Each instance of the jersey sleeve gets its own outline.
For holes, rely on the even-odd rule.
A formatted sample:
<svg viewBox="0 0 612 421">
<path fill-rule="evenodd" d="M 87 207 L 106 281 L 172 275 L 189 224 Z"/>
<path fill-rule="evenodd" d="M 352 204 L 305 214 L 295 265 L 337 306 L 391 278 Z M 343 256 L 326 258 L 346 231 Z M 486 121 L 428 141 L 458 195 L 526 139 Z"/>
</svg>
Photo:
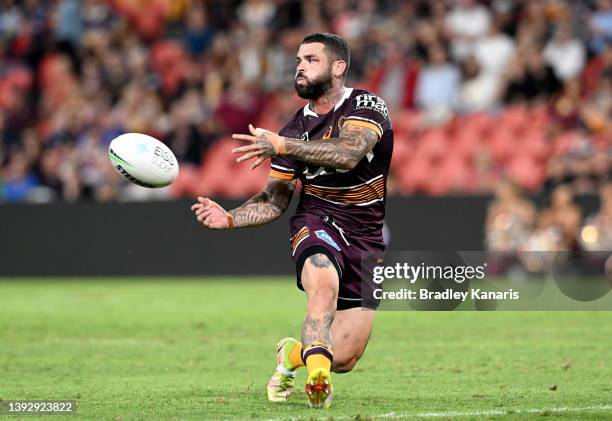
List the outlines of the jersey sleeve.
<svg viewBox="0 0 612 421">
<path fill-rule="evenodd" d="M 288 157 L 280 156 L 275 156 L 271 158 L 271 167 L 269 175 L 271 177 L 277 178 L 285 180 L 292 180 L 297 178 L 298 164 L 294 159 Z M 280 136 L 287 136 L 289 133 L 285 133 L 286 127 L 279 131 Z"/>
<path fill-rule="evenodd" d="M 297 178 L 297 172 L 298 166 L 296 161 L 290 158 L 281 156 L 274 156 L 271 160 L 271 167 L 270 171 L 269 176 L 285 180 L 292 180 Z"/>
<path fill-rule="evenodd" d="M 377 133 L 379 140 L 383 137 L 384 127 L 387 127 L 389 122 L 389 116 L 386 104 L 380 97 L 370 93 L 363 93 L 356 96 L 351 102 L 349 108 L 349 112 L 342 125 L 344 126 L 348 124 L 369 128 Z"/>
</svg>

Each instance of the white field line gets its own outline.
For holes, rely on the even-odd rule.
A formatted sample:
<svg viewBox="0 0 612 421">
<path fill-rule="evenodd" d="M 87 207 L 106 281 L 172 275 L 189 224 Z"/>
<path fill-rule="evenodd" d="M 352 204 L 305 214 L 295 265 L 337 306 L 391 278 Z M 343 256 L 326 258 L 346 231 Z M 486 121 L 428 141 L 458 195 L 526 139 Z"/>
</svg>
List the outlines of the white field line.
<svg viewBox="0 0 612 421">
<path fill-rule="evenodd" d="M 599 405 L 578 407 L 527 408 L 513 408 L 493 410 L 457 411 L 432 412 L 412 413 L 394 413 L 394 412 L 378 415 L 373 415 L 363 414 L 360 418 L 385 419 L 389 418 L 394 419 L 433 418 L 469 417 L 486 416 L 499 416 L 519 414 L 559 413 L 573 412 L 604 411 L 608 411 L 612 410 L 612 404 Z M 333 410 L 322 417 L 311 416 L 276 418 L 261 420 L 268 421 L 300 420 L 302 419 L 313 420 L 345 420 L 354 419 L 358 415 L 346 416 L 333 416 Z"/>
<path fill-rule="evenodd" d="M 433 418 L 450 417 L 490 416 L 497 415 L 527 414 L 550 413 L 578 412 L 597 411 L 607 411 L 612 410 L 612 404 L 601 405 L 578 407 L 536 408 L 520 408 L 501 410 L 464 411 L 466 412 L 459 411 L 439 412 L 417 413 L 413 415 L 405 415 L 409 417 Z M 385 414 L 384 417 L 391 417 L 394 415 L 389 414 Z"/>
</svg>

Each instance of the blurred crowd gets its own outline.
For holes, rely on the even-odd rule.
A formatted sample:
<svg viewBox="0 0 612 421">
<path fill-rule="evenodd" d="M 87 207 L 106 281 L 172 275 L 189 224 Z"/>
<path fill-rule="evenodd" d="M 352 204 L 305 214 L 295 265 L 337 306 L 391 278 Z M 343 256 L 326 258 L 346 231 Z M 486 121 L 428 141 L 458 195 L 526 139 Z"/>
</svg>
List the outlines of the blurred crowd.
<svg viewBox="0 0 612 421">
<path fill-rule="evenodd" d="M 599 207 L 590 214 L 585 215 L 570 185 L 562 184 L 555 187 L 550 196 L 539 208 L 512 182 L 504 181 L 498 184 L 494 200 L 489 206 L 485 226 L 486 247 L 492 257 L 491 272 L 495 274 L 510 273 L 540 273 L 550 270 L 558 256 L 557 252 L 561 252 L 565 256 L 573 256 L 574 260 L 586 264 L 581 269 L 596 269 L 601 274 L 601 268 L 605 265 L 606 273 L 612 276 L 612 199 L 612 182 L 608 181 L 599 188 Z"/>
<path fill-rule="evenodd" d="M 480 194 L 502 189 L 508 176 L 533 192 L 548 191 L 556 203 L 574 194 L 598 193 L 609 179 L 612 159 L 612 0 L 573 1 L 565 0 L 345 0 L 325 1 L 261 0 L 0 0 L 0 201 L 100 200 L 104 201 L 201 194 L 243 196 L 257 189 L 265 178 L 265 169 L 251 180 L 237 177 L 226 162 L 228 134 L 246 131 L 249 122 L 277 131 L 302 102 L 293 91 L 296 49 L 305 34 L 321 31 L 338 33 L 349 41 L 352 57 L 348 85 L 370 89 L 386 99 L 396 130 L 396 149 L 389 189 L 391 194 Z M 114 172 L 106 155 L 109 142 L 123 132 L 144 132 L 157 137 L 169 145 L 182 164 L 181 177 L 171 189 L 148 190 L 131 185 Z M 532 226 L 547 225 L 534 215 L 527 205 L 518 214 Z M 475 131 L 464 131 L 461 141 L 453 142 L 458 127 L 473 127 Z M 229 180 L 243 184 L 244 188 L 228 188 Z M 441 167 L 436 181 L 427 175 Z M 520 148 L 529 151 L 529 156 L 515 155 Z M 410 157 L 428 158 L 427 165 Z M 442 157 L 431 155 L 438 145 Z M 478 120 L 489 124 L 480 128 Z"/>
</svg>

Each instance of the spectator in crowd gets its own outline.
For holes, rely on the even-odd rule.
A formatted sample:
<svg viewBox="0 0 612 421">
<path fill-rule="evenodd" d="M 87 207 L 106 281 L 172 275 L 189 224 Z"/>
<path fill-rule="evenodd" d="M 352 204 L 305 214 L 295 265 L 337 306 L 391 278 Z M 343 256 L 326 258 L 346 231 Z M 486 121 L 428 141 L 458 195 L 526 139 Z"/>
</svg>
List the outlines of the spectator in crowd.
<svg viewBox="0 0 612 421">
<path fill-rule="evenodd" d="M 501 80 L 497 75 L 484 72 L 477 60 L 473 55 L 469 55 L 462 63 L 462 80 L 459 91 L 458 108 L 459 112 L 468 113 L 493 110 L 498 105 L 498 101 L 501 96 L 502 89 Z"/>
<path fill-rule="evenodd" d="M 493 21 L 489 28 L 488 34 L 477 40 L 474 46 L 474 55 L 483 73 L 498 77 L 502 75 L 508 64 L 515 54 L 515 44 L 512 38 L 500 31 L 500 22 Z"/>
<path fill-rule="evenodd" d="M 581 229 L 579 238 L 581 246 L 588 251 L 612 251 L 612 182 L 609 182 L 600 188 L 600 203 L 599 210 L 594 214 L 586 218 L 585 222 Z"/>
<path fill-rule="evenodd" d="M 578 247 L 576 237 L 581 219 L 581 210 L 575 203 L 571 188 L 566 185 L 560 185 L 553 191 L 550 206 L 542 210 L 537 217 L 535 228 L 526 241 L 519 250 L 518 256 L 520 261 L 526 270 L 531 273 L 540 273 L 551 269 L 557 252 L 568 252 L 575 251 Z"/>
<path fill-rule="evenodd" d="M 503 180 L 497 184 L 494 200 L 491 203 L 488 208 L 485 226 L 486 244 L 488 250 L 496 252 L 511 253 L 516 252 L 519 248 L 527 239 L 534 225 L 536 214 L 535 206 L 524 196 L 519 187 L 507 180 Z"/>
<path fill-rule="evenodd" d="M 559 185 L 553 192 L 551 198 L 550 205 L 542 210 L 537 217 L 536 229 L 530 236 L 522 250 L 543 252 L 546 251 L 570 251 L 576 249 L 577 245 L 576 240 L 576 235 L 581 222 L 582 213 L 580 209 L 574 201 L 574 197 L 572 189 L 566 185 Z"/>
<path fill-rule="evenodd" d="M 456 60 L 461 60 L 474 53 L 474 48 L 478 40 L 483 37 L 488 33 L 492 18 L 488 9 L 474 0 L 454 0 L 454 6 L 448 13 L 446 17 L 446 29 L 448 38 L 451 40 L 451 49 L 453 56 Z"/>
<path fill-rule="evenodd" d="M 498 275 L 509 271 L 518 264 L 517 251 L 527 240 L 532 231 L 535 222 L 536 210 L 533 204 L 524 195 L 518 186 L 507 180 L 502 180 L 496 185 L 495 197 L 488 207 L 485 225 L 485 246 L 489 253 L 489 274 Z"/>
<path fill-rule="evenodd" d="M 564 25 L 556 29 L 554 37 L 546 44 L 543 54 L 547 63 L 552 66 L 556 76 L 561 80 L 566 81 L 578 77 L 585 64 L 586 54 L 585 48 L 581 41 L 573 36 L 570 26 Z"/>
<path fill-rule="evenodd" d="M 456 181 L 435 189 L 435 193 L 492 193 L 500 174 L 509 173 L 510 164 L 524 161 L 535 178 L 549 171 L 546 194 L 561 182 L 568 182 L 575 193 L 594 192 L 609 176 L 612 129 L 612 43 L 610 39 L 610 0 L 593 0 L 589 2 L 508 0 L 425 0 L 403 1 L 347 0 L 328 2 L 281 0 L 90 0 L 24 1 L 0 1 L 0 179 L 4 180 L 0 200 L 112 200 L 139 195 L 109 167 L 105 148 L 114 137 L 126 131 L 142 131 L 157 137 L 171 146 L 182 163 L 193 168 L 190 186 L 177 191 L 193 192 L 201 188 L 197 180 L 209 146 L 233 131 L 245 131 L 249 122 L 273 129 L 300 100 L 290 90 L 295 68 L 295 47 L 307 32 L 330 31 L 345 35 L 352 50 L 349 86 L 367 86 L 386 99 L 398 134 L 395 148 L 405 157 L 421 150 L 434 155 L 445 150 L 454 160 L 432 159 L 417 169 L 424 174 L 446 168 L 446 178 Z M 413 191 L 422 181 L 409 184 L 404 166 L 415 165 L 416 160 L 403 159 L 393 175 L 398 191 Z M 543 185 L 538 181 L 518 180 L 534 192 Z M 445 123 L 431 132 L 421 129 L 431 122 Z M 576 142 L 590 145 L 577 154 Z M 521 147 L 508 146 L 504 141 L 521 143 Z"/>
<path fill-rule="evenodd" d="M 612 42 L 612 0 L 597 0 L 597 7 L 592 13 L 589 19 L 589 24 L 592 35 L 590 46 L 591 50 L 596 54 L 601 53 L 607 43 Z"/>
<path fill-rule="evenodd" d="M 188 51 L 191 55 L 196 56 L 205 52 L 210 46 L 214 37 L 213 31 L 208 21 L 208 16 L 205 7 L 198 5 L 191 9 L 187 16 L 187 27 L 184 36 L 184 41 Z"/>
<path fill-rule="evenodd" d="M 77 46 L 80 42 L 82 37 L 83 29 L 81 1 L 77 0 L 60 0 L 56 13 L 55 18 L 57 21 L 55 28 L 55 36 L 58 41 L 65 41 Z"/>
<path fill-rule="evenodd" d="M 612 41 L 608 41 L 604 46 L 601 53 L 590 60 L 584 71 L 582 79 L 584 95 L 589 96 L 597 93 L 599 84 L 604 78 L 609 80 L 612 75 Z"/>
<path fill-rule="evenodd" d="M 242 23 L 252 30 L 262 30 L 268 28 L 272 21 L 276 13 L 276 7 L 275 2 L 268 0 L 246 0 L 242 5 L 238 7 L 237 14 L 238 17 Z"/>
<path fill-rule="evenodd" d="M 406 53 L 405 48 L 400 42 L 394 41 L 390 41 L 383 51 L 383 56 L 381 62 L 371 66 L 368 85 L 370 89 L 375 91 L 385 98 L 386 104 L 392 110 L 410 107 L 415 103 L 416 88 L 418 76 L 420 72 L 418 63 Z"/>
<path fill-rule="evenodd" d="M 29 199 L 32 193 L 39 185 L 39 181 L 30 168 L 30 164 L 25 153 L 20 150 L 16 150 L 11 155 L 5 171 L 4 192 L 4 200 L 11 202 L 24 201 Z"/>
<path fill-rule="evenodd" d="M 457 105 L 460 79 L 460 74 L 458 68 L 453 64 L 448 62 L 445 50 L 440 44 L 431 46 L 428 52 L 428 63 L 420 70 L 417 81 L 416 88 L 416 104 L 427 112 L 433 113 L 448 114 Z"/>
</svg>

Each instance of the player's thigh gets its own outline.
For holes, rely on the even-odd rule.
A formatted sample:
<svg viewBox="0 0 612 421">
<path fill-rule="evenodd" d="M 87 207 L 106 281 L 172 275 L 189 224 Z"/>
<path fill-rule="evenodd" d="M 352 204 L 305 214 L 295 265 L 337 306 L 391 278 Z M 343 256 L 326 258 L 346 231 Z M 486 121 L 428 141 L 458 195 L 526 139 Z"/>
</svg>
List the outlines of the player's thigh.
<svg viewBox="0 0 612 421">
<path fill-rule="evenodd" d="M 308 297 L 309 302 L 312 300 L 323 300 L 335 306 L 338 294 L 339 286 L 339 274 L 331 259 L 331 256 L 324 253 L 312 253 L 305 261 L 301 273 L 301 284 Z"/>
<path fill-rule="evenodd" d="M 335 367 L 336 371 L 350 371 L 354 365 L 364 352 L 372 329 L 376 311 L 357 307 L 349 309 L 337 311 L 331 327 Z"/>
</svg>

